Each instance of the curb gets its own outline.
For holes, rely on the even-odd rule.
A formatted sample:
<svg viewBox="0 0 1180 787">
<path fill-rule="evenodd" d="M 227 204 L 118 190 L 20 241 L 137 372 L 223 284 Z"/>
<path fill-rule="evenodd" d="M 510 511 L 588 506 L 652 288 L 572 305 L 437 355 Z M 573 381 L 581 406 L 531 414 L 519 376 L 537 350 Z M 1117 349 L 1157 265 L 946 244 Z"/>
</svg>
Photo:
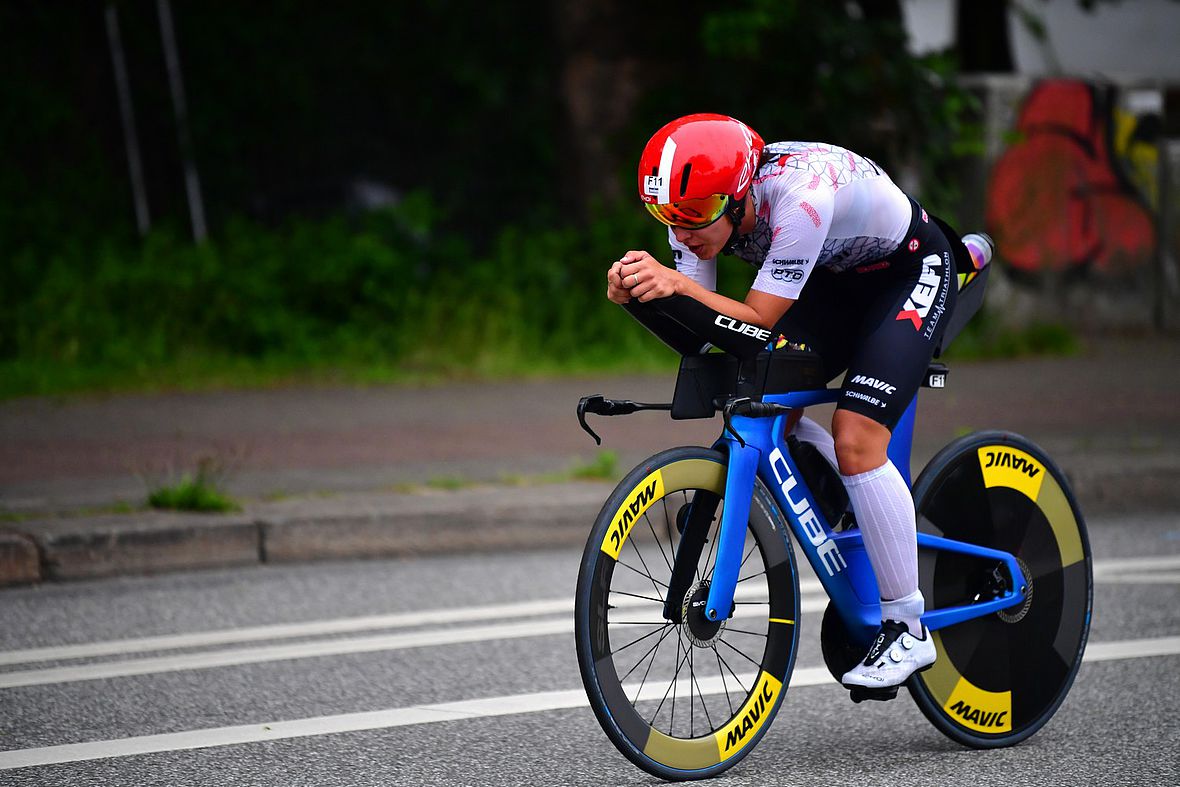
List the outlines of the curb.
<svg viewBox="0 0 1180 787">
<path fill-rule="evenodd" d="M 569 546 L 581 543 L 612 487 L 602 482 L 516 488 L 475 488 L 454 492 L 414 495 L 355 495 L 257 505 L 238 515 L 153 512 L 83 518 L 31 520 L 0 534 L 0 586 L 263 564 L 342 559 L 379 558 L 468 550 Z"/>
<path fill-rule="evenodd" d="M 21 522 L 0 532 L 0 587 L 37 583 L 263 564 L 392 557 L 453 552 L 580 545 L 613 485 L 603 482 L 583 482 L 527 487 L 475 487 L 459 491 L 412 494 L 356 494 L 258 504 L 237 515 L 155 512 Z M 1159 461 L 1128 461 L 1116 465 L 1100 462 L 1068 473 L 1080 506 L 1086 514 L 1180 509 L 1180 462 L 1169 457 Z"/>
</svg>

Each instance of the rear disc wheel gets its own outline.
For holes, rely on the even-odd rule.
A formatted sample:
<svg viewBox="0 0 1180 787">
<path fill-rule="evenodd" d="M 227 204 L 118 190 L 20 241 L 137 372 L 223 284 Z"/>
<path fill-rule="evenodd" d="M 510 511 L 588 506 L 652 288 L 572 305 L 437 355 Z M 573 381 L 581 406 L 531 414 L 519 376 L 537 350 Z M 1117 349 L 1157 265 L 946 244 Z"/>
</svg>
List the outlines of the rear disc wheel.
<svg viewBox="0 0 1180 787">
<path fill-rule="evenodd" d="M 1032 735 L 1051 718 L 1065 698 L 1079 669 L 1088 635 L 1092 602 L 1092 560 L 1083 518 L 1062 472 L 1039 447 L 1016 434 L 986 431 L 963 437 L 944 448 L 929 464 L 915 484 L 914 495 L 920 531 L 1012 553 L 1026 578 L 1025 601 L 1008 609 L 932 632 L 939 658 L 931 668 L 910 678 L 911 694 L 926 717 L 948 737 L 972 748 L 992 748 L 1011 745 Z M 1007 572 L 993 562 L 938 550 L 919 551 L 920 587 L 931 609 L 989 600 L 1004 589 Z"/>
</svg>

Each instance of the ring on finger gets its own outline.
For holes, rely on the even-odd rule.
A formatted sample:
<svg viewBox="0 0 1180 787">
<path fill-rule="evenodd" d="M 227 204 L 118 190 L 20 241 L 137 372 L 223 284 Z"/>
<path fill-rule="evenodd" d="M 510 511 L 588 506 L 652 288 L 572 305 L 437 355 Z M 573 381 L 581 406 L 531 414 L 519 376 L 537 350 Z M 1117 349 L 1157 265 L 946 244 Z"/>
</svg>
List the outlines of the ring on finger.
<svg viewBox="0 0 1180 787">
<path fill-rule="evenodd" d="M 631 278 L 633 281 L 632 287 L 637 286 L 639 282 L 637 274 L 633 274 L 632 273 Z"/>
</svg>

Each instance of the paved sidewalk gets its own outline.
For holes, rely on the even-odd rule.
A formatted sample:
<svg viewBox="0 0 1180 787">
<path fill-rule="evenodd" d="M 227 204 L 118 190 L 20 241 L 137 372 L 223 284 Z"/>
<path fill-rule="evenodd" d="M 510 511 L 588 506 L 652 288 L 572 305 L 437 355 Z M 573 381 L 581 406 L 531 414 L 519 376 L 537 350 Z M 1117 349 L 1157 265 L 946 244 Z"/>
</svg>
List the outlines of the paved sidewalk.
<svg viewBox="0 0 1180 787">
<path fill-rule="evenodd" d="M 262 391 L 16 400 L 0 404 L 0 584 L 267 562 L 392 555 L 444 550 L 578 543 L 609 492 L 611 483 L 538 483 L 538 477 L 594 460 L 599 451 L 578 426 L 573 412 L 580 394 L 597 393 L 654 402 L 671 398 L 672 371 L 667 376 L 454 385 L 431 388 L 298 388 Z M 924 392 L 915 442 L 914 473 L 946 442 L 971 429 L 1004 428 L 1024 435 L 1044 447 L 1069 475 L 1085 510 L 1180 509 L 1180 340 L 1103 340 L 1078 357 L 952 364 L 947 390 Z M 148 488 L 193 469 L 203 456 L 224 468 L 226 489 L 247 503 L 238 515 L 198 515 L 162 512 L 100 513 L 142 504 Z M 685 444 L 708 444 L 720 431 L 720 420 L 672 422 L 662 413 L 593 421 L 623 471 L 658 449 Z M 431 488 L 453 483 L 467 486 L 451 493 Z M 830 415 L 821 407 L 811 415 L 825 423 Z"/>
</svg>

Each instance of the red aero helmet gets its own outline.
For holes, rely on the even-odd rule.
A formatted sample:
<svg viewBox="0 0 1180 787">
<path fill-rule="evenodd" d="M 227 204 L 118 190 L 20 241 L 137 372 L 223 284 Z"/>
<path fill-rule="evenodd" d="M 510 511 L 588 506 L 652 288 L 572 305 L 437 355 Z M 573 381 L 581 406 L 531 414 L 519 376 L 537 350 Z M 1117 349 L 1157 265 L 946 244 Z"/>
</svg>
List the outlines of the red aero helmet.
<svg viewBox="0 0 1180 787">
<path fill-rule="evenodd" d="M 709 225 L 721 217 L 730 202 L 743 200 L 752 182 L 764 144 L 762 138 L 747 125 L 731 117 L 715 114 L 695 114 L 679 118 L 665 125 L 649 140 L 641 155 L 638 182 L 640 196 L 648 209 L 657 219 L 670 226 L 697 228 Z"/>
</svg>

